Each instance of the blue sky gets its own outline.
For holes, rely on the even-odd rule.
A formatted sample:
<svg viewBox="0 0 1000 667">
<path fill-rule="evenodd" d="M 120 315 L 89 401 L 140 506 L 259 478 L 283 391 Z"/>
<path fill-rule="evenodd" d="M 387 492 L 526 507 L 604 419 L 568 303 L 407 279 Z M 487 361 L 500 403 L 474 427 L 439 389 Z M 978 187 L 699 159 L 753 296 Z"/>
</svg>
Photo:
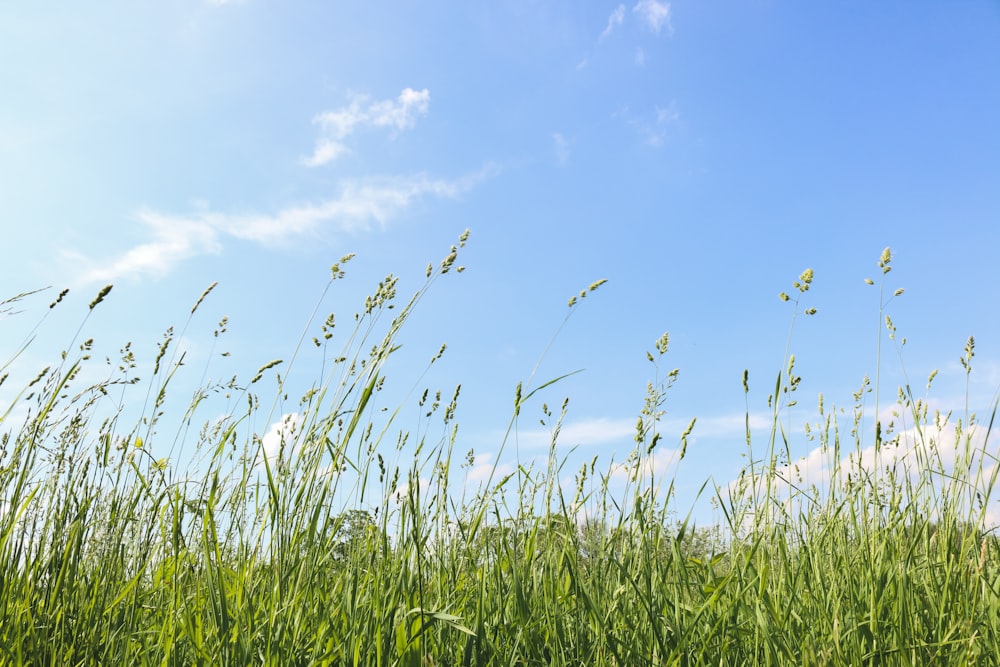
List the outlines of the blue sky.
<svg viewBox="0 0 1000 667">
<path fill-rule="evenodd" d="M 320 310 L 348 319 L 381 276 L 396 272 L 404 295 L 420 287 L 426 263 L 440 259 L 464 228 L 472 229 L 462 272 L 435 286 L 403 336 L 404 353 L 389 375 L 402 397 L 443 341 L 449 352 L 420 382 L 448 394 L 461 381 L 459 451 L 474 448 L 481 464 L 491 463 L 511 412 L 514 387 L 529 377 L 554 333 L 560 334 L 538 368 L 534 384 L 583 368 L 539 397 L 554 406 L 571 397 L 561 448 L 577 446 L 568 475 L 585 459 L 624 459 L 652 370 L 644 355 L 665 330 L 672 336 L 664 367 L 681 369 L 665 407 L 663 465 L 691 417 L 699 419 L 678 476 L 680 511 L 707 477 L 725 486 L 744 464 L 742 372 L 750 370 L 750 414 L 767 420 L 767 395 L 782 364 L 793 308 L 777 298 L 809 266 L 816 279 L 800 305 L 819 313 L 797 319 L 791 345 L 802 381 L 792 426 L 814 419 L 817 393 L 847 408 L 866 373 L 874 378 L 879 317 L 877 262 L 884 246 L 894 249 L 888 289 L 906 288 L 888 309 L 904 337 L 903 368 L 891 347 L 883 360 L 883 404 L 891 402 L 904 371 L 916 389 L 935 368 L 934 406 L 964 411 L 965 375 L 958 361 L 968 335 L 977 337 L 970 408 L 986 413 L 1000 384 L 996 261 L 1000 230 L 1000 6 L 996 2 L 565 2 L 550 1 L 339 3 L 180 0 L 170 3 L 8 4 L 0 8 L 0 210 L 3 296 L 52 285 L 0 326 L 4 359 L 45 312 L 54 292 L 69 286 L 70 295 L 14 369 L 26 382 L 68 343 L 96 290 L 108 282 L 116 288 L 88 322 L 85 333 L 109 356 L 130 339 L 148 370 L 163 331 L 182 322 L 205 286 L 220 281 L 184 337 L 194 371 L 184 382 L 233 374 L 246 378 L 270 358 L 289 358 L 337 257 L 352 251 L 358 256 Z M 518 441 L 521 459 L 544 458 L 547 442 L 536 430 L 539 403 L 526 407 Z M 561 328 L 568 298 L 597 279 L 609 280 Z M 211 360 L 212 329 L 223 314 L 230 319 L 226 358 Z M 814 445 L 797 437 L 795 454 L 807 455 Z M 500 464 L 515 465 L 509 449 Z"/>
</svg>

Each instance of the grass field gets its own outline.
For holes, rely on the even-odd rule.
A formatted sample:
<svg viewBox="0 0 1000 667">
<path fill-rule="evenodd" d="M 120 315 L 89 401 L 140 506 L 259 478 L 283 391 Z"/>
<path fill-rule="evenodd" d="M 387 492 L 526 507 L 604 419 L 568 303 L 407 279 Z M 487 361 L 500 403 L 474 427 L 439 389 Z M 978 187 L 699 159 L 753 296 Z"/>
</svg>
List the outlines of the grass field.
<svg viewBox="0 0 1000 667">
<path fill-rule="evenodd" d="M 990 430 L 996 410 L 984 419 L 935 414 L 907 387 L 898 388 L 898 403 L 906 428 L 863 429 L 862 390 L 844 417 L 820 404 L 810 434 L 822 448 L 830 475 L 819 484 L 800 484 L 781 419 L 799 384 L 790 354 L 772 394 L 773 428 L 767 442 L 747 441 L 748 463 L 738 484 L 705 488 L 726 521 L 718 527 L 696 527 L 668 502 L 673 479 L 652 479 L 647 463 L 662 438 L 657 423 L 675 374 L 659 368 L 670 341 L 665 334 L 648 353 L 653 380 L 639 418 L 624 491 L 611 484 L 612 470 L 597 459 L 579 469 L 572 489 L 560 483 L 558 450 L 553 442 L 547 466 L 520 469 L 458 498 L 453 491 L 468 462 L 455 426 L 457 395 L 420 398 L 445 437 L 411 436 L 393 412 L 372 409 L 398 334 L 423 295 L 444 273 L 456 273 L 465 235 L 442 262 L 429 266 L 426 285 L 408 302 L 397 304 L 395 279 L 387 278 L 367 300 L 345 341 L 329 320 L 302 344 L 340 347 L 328 381 L 306 393 L 280 447 L 267 451 L 247 426 L 271 401 L 260 388 L 291 362 L 268 364 L 245 379 L 201 387 L 182 414 L 163 414 L 180 363 L 164 338 L 151 378 L 138 382 L 136 357 L 128 347 L 105 381 L 77 384 L 90 359 L 90 341 L 76 342 L 48 368 L 12 389 L 6 372 L 24 348 L 2 351 L 0 375 L 15 399 L 0 410 L 0 664 L 49 665 L 994 665 L 1000 653 L 1000 541 L 983 527 L 998 471 Z M 208 420 L 198 408 L 209 395 L 231 396 L 232 413 Z M 536 388 L 517 387 L 512 396 L 511 434 L 522 406 L 537 408 Z M 181 439 L 159 434 L 157 423 L 182 423 Z M 794 283 L 793 306 L 813 279 L 809 270 Z M 971 372 L 975 342 L 970 338 L 962 361 Z M 543 407 L 557 433 L 561 411 Z M 887 274 L 892 259 L 887 249 L 879 264 Z M 142 404 L 141 417 L 125 422 L 125 415 Z M 21 295 L 0 304 L 3 310 L 32 295 Z M 344 276 L 340 263 L 331 269 L 333 282 Z"/>
</svg>

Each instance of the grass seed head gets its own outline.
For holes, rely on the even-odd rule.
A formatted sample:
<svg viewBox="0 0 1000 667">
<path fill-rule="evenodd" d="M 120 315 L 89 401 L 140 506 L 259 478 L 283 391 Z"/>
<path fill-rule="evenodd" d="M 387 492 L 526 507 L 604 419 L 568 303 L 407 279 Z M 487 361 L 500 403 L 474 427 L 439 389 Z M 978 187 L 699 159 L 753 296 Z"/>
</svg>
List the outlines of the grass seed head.
<svg viewBox="0 0 1000 667">
<path fill-rule="evenodd" d="M 596 281 L 589 286 L 588 291 L 593 292 L 597 290 L 600 287 L 607 282 L 607 279 L 601 279 Z"/>
<path fill-rule="evenodd" d="M 657 340 L 655 344 L 657 350 L 660 355 L 667 353 L 669 342 L 669 332 L 664 332 Z"/>
<path fill-rule="evenodd" d="M 878 263 L 879 267 L 883 269 L 883 273 L 888 273 L 890 269 L 891 257 L 891 249 L 887 246 L 883 250 Z"/>
<path fill-rule="evenodd" d="M 249 384 L 254 384 L 259 381 L 263 377 L 263 373 L 271 368 L 272 368 L 284 362 L 282 359 L 277 359 L 270 361 L 259 368 L 257 372 Z"/>
<path fill-rule="evenodd" d="M 97 305 L 101 303 L 108 294 L 109 294 L 113 287 L 113 285 L 109 284 L 102 288 L 99 292 L 95 298 L 89 305 L 89 310 L 93 310 Z"/>
<path fill-rule="evenodd" d="M 203 301 L 216 286 L 218 285 L 218 281 L 214 281 L 210 286 L 205 289 L 196 301 L 189 313 L 194 314 L 200 305 Z"/>
<path fill-rule="evenodd" d="M 61 291 L 57 297 L 58 298 L 49 305 L 49 309 L 53 308 L 63 300 L 65 296 L 71 291 L 67 288 Z"/>
</svg>

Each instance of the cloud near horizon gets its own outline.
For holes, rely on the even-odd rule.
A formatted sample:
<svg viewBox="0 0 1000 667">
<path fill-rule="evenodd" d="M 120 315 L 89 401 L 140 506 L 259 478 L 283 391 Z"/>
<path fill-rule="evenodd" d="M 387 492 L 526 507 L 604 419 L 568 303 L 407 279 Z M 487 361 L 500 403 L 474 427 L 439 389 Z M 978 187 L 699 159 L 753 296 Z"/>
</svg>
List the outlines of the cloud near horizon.
<svg viewBox="0 0 1000 667">
<path fill-rule="evenodd" d="M 490 480 L 491 473 L 494 482 L 515 471 L 514 467 L 511 463 L 494 464 L 494 453 L 490 452 L 476 454 L 472 465 L 469 469 L 466 475 L 466 481 L 467 485 L 479 485 Z"/>
<path fill-rule="evenodd" d="M 595 417 L 569 421 L 563 424 L 559 432 L 557 443 L 568 447 L 608 444 L 625 444 L 629 450 L 635 445 L 636 417 L 622 418 Z M 720 438 L 733 437 L 743 442 L 747 425 L 747 414 L 740 413 L 698 419 L 690 437 L 692 441 L 698 438 Z M 534 428 L 517 431 L 518 443 L 524 447 L 546 448 L 551 444 L 552 432 L 546 428 Z M 690 422 L 690 417 L 659 421 L 658 429 L 665 439 L 679 438 Z M 756 438 L 764 435 L 770 427 L 770 417 L 762 412 L 749 415 L 749 425 Z M 624 456 L 628 451 L 620 451 Z"/>
<path fill-rule="evenodd" d="M 94 260 L 74 251 L 62 251 L 65 258 L 84 267 L 78 282 L 82 284 L 112 281 L 119 278 L 146 276 L 161 279 L 183 261 L 196 256 L 220 253 L 227 238 L 271 246 L 291 243 L 304 236 L 327 232 L 358 233 L 370 231 L 376 225 L 384 229 L 386 224 L 425 197 L 455 199 L 497 171 L 495 165 L 489 163 L 479 170 L 453 180 L 432 178 L 424 174 L 402 177 L 384 177 L 342 182 L 338 195 L 318 202 L 290 205 L 272 214 L 228 214 L 204 209 L 188 215 L 169 215 L 147 208 L 138 210 L 134 217 L 153 237 L 110 260 Z"/>
<path fill-rule="evenodd" d="M 758 473 L 753 476 L 744 474 L 725 485 L 732 496 L 744 494 L 762 496 L 769 489 L 772 497 L 788 501 L 793 489 L 815 489 L 823 493 L 833 484 L 844 494 L 851 475 L 856 485 L 859 477 L 869 476 L 874 480 L 895 479 L 897 484 L 906 479 L 932 479 L 946 486 L 949 479 L 962 479 L 962 475 L 968 475 L 968 487 L 963 493 L 981 492 L 985 498 L 997 460 L 996 446 L 989 448 L 989 429 L 978 424 L 966 427 L 958 438 L 955 424 L 943 420 L 941 423 L 905 429 L 884 442 L 877 453 L 874 445 L 848 452 L 837 461 L 831 448 L 817 447 L 789 464 L 776 467 L 769 487 L 764 474 Z M 1000 508 L 994 495 L 984 517 L 988 527 L 1000 525 Z M 805 502 L 800 495 L 797 502 Z M 969 467 L 960 469 L 959 464 Z"/>
<path fill-rule="evenodd" d="M 390 128 L 390 137 L 394 138 L 401 132 L 415 127 L 417 117 L 427 115 L 429 108 L 430 94 L 428 89 L 416 90 L 406 87 L 396 99 L 372 101 L 366 95 L 352 95 L 348 106 L 318 114 L 312 121 L 321 126 L 323 134 L 318 140 L 311 156 L 301 159 L 304 166 L 315 167 L 324 165 L 350 151 L 342 141 L 353 134 L 358 127 Z"/>
<path fill-rule="evenodd" d="M 268 431 L 261 437 L 261 450 L 270 465 L 275 465 L 279 459 L 279 456 L 287 460 L 291 457 L 298 433 L 302 425 L 303 417 L 302 413 L 287 413 L 282 415 L 281 419 L 271 424 Z"/>
<path fill-rule="evenodd" d="M 619 442 L 630 443 L 635 433 L 635 418 L 617 419 L 599 417 L 572 421 L 562 425 L 559 432 L 557 443 L 567 446 L 586 446 Z M 528 448 L 544 448 L 550 446 L 552 439 L 552 432 L 546 428 L 535 428 L 528 430 L 519 430 L 517 434 L 518 444 Z"/>
<path fill-rule="evenodd" d="M 680 449 L 661 446 L 652 452 L 644 455 L 638 460 L 634 459 L 612 464 L 610 472 L 611 479 L 621 482 L 629 481 L 634 482 L 645 482 L 649 480 L 662 479 L 667 473 L 672 472 L 680 461 Z"/>
</svg>

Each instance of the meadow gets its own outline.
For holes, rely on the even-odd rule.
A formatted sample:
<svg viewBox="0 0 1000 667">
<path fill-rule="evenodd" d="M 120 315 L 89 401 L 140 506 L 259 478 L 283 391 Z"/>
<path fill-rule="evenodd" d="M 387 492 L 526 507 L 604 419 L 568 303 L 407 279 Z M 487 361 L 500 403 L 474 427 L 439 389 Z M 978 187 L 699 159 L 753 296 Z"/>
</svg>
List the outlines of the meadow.
<svg viewBox="0 0 1000 667">
<path fill-rule="evenodd" d="M 843 412 L 820 403 L 810 429 L 831 474 L 817 482 L 801 482 L 782 416 L 798 398 L 794 359 L 789 353 L 771 394 L 772 426 L 767 441 L 751 439 L 748 407 L 745 468 L 737 484 L 703 488 L 725 517 L 719 526 L 696 526 L 685 508 L 671 505 L 673 478 L 655 478 L 647 461 L 668 436 L 659 425 L 676 371 L 668 369 L 669 335 L 650 342 L 650 383 L 637 422 L 632 455 L 614 466 L 594 458 L 566 485 L 557 435 L 566 409 L 542 405 L 540 391 L 559 381 L 511 388 L 509 443 L 523 411 L 542 412 L 554 433 L 546 465 L 519 467 L 459 496 L 455 491 L 471 461 L 457 431 L 458 396 L 424 393 L 417 399 L 443 436 L 400 422 L 398 410 L 376 408 L 387 361 L 398 352 L 397 337 L 426 292 L 444 275 L 459 273 L 464 234 L 443 260 L 428 266 L 425 285 L 408 300 L 399 299 L 393 275 L 380 283 L 346 326 L 330 316 L 299 343 L 330 350 L 328 379 L 305 392 L 276 449 L 247 426 L 281 394 L 293 359 L 265 364 L 243 378 L 199 386 L 182 413 L 164 414 L 184 364 L 165 336 L 151 365 L 127 345 L 100 382 L 80 382 L 92 360 L 85 319 L 108 296 L 109 286 L 93 299 L 72 344 L 49 366 L 24 379 L 8 375 L 31 341 L 0 354 L 0 382 L 13 399 L 0 409 L 0 664 L 53 665 L 830 665 L 994 665 L 1000 655 L 1000 544 L 986 522 L 999 468 L 991 434 L 996 408 L 984 418 L 937 413 L 907 385 L 895 392 L 901 423 L 863 429 L 867 386 Z M 797 317 L 811 314 L 798 303 L 814 278 L 807 269 L 786 296 Z M 233 410 L 220 418 L 202 409 L 211 396 L 226 396 Z M 24 301 L 48 296 L 23 293 L 0 303 L 0 316 Z M 892 259 L 887 248 L 879 260 L 882 292 Z M 343 279 L 349 256 L 331 268 L 331 284 Z M 970 337 L 961 361 L 971 373 L 975 348 Z M 682 459 L 694 423 L 674 440 Z M 599 280 L 569 303 L 570 310 L 601 285 Z M 891 319 L 887 318 L 884 344 L 897 343 Z"/>
</svg>

